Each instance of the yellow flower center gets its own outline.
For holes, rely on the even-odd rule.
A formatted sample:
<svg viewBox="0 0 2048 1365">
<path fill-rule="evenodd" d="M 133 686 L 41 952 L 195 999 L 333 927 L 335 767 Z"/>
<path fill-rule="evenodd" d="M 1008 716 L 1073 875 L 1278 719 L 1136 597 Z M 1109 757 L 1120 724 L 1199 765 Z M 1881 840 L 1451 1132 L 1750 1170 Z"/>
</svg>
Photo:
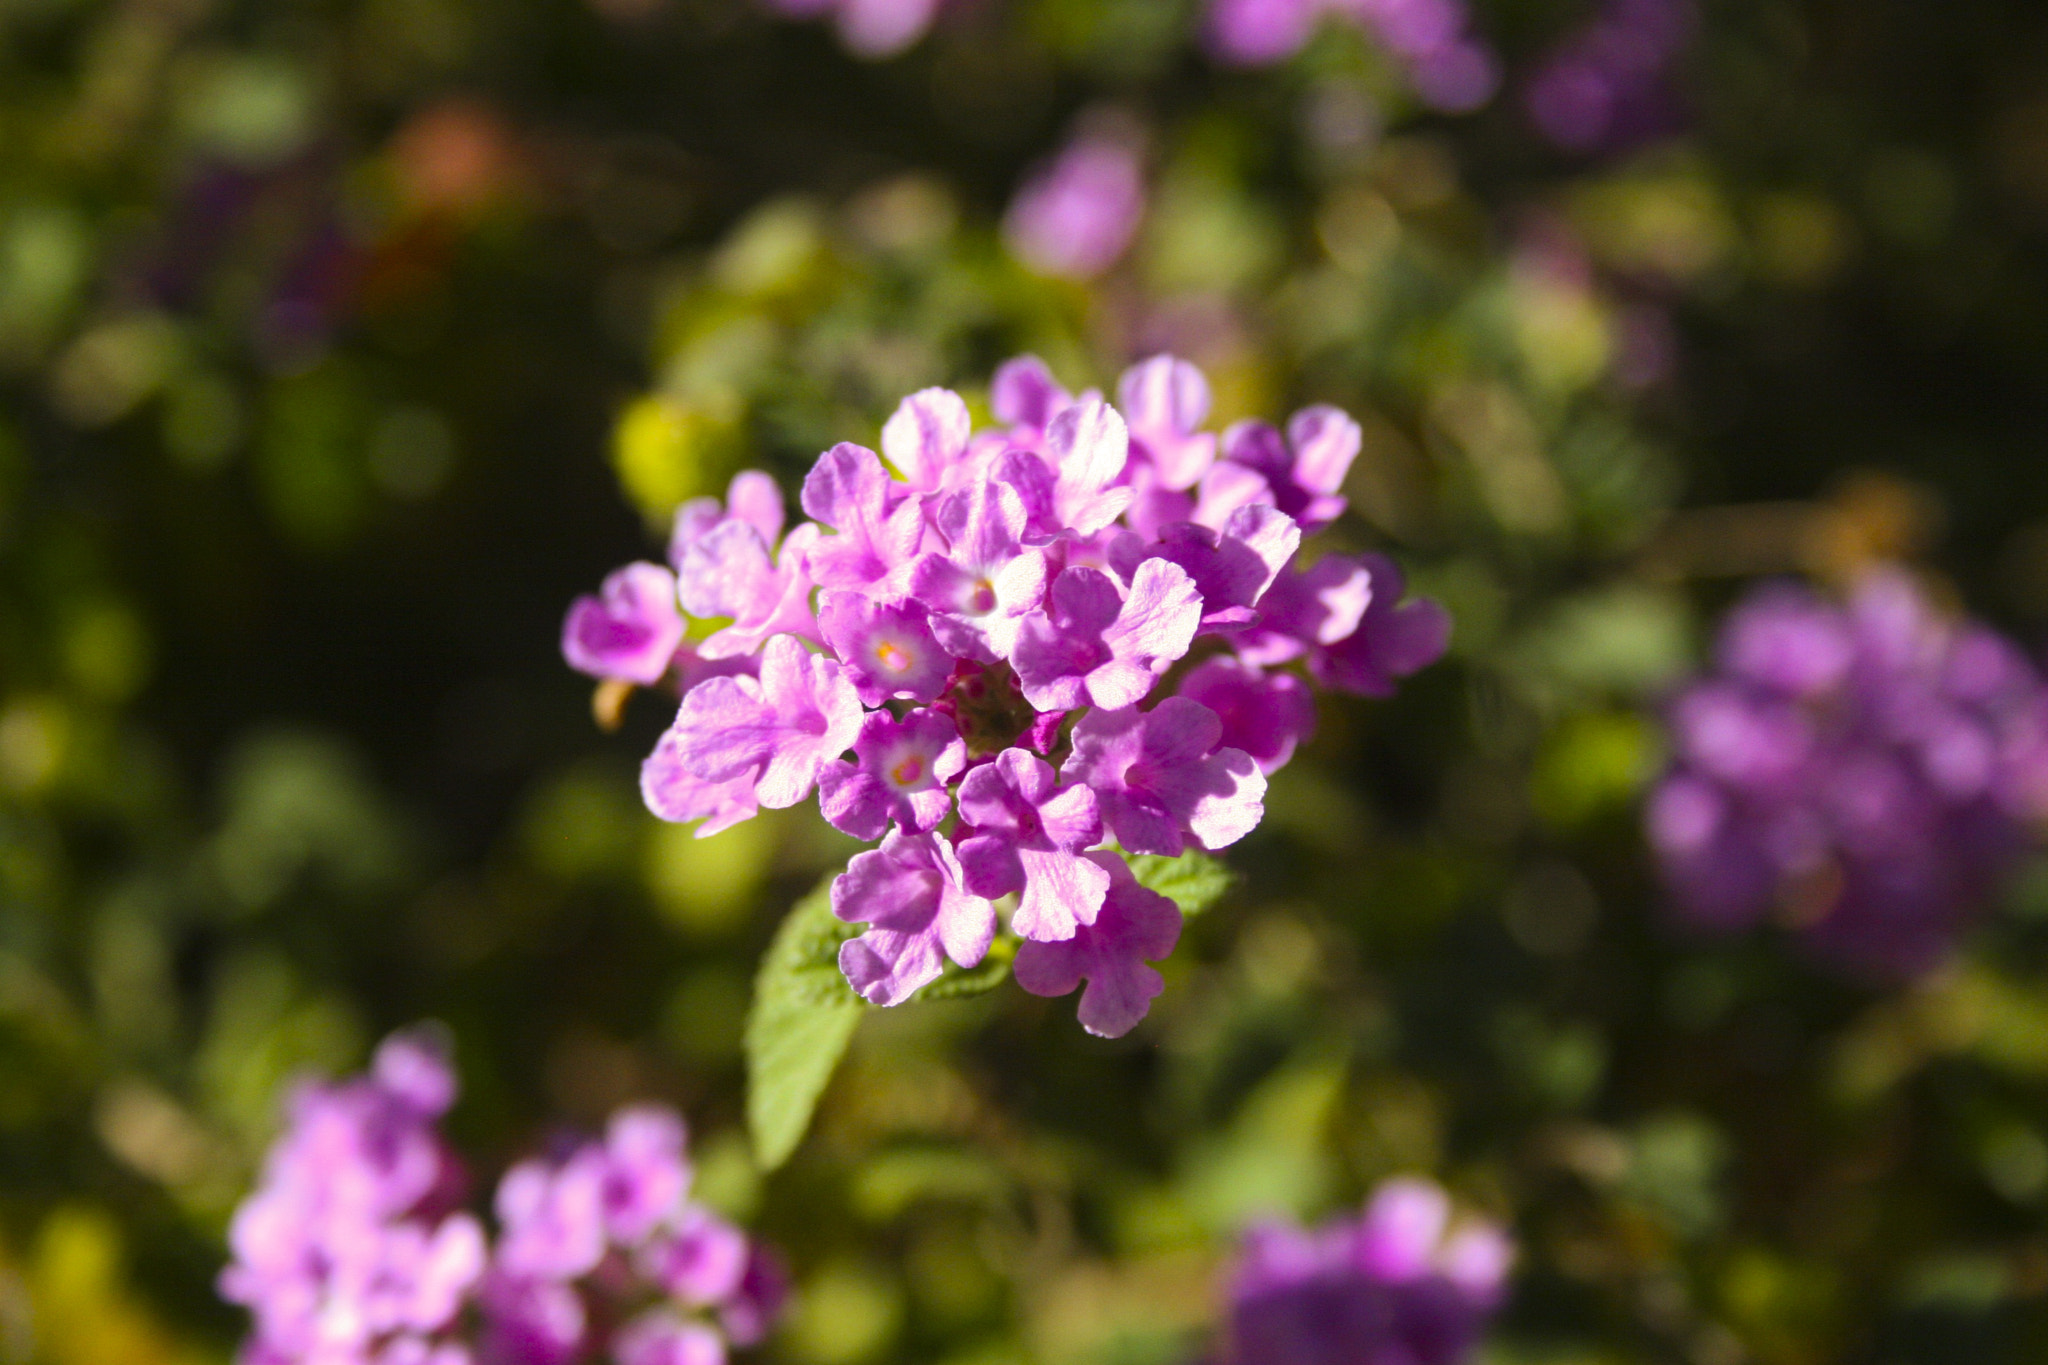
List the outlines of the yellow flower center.
<svg viewBox="0 0 2048 1365">
<path fill-rule="evenodd" d="M 892 776 L 897 784 L 906 786 L 918 780 L 923 771 L 921 760 L 914 756 L 901 760 L 892 770 Z"/>
<path fill-rule="evenodd" d="M 901 672 L 907 669 L 912 662 L 910 652 L 893 641 L 883 641 L 875 649 L 875 654 L 882 667 L 894 672 Z"/>
</svg>

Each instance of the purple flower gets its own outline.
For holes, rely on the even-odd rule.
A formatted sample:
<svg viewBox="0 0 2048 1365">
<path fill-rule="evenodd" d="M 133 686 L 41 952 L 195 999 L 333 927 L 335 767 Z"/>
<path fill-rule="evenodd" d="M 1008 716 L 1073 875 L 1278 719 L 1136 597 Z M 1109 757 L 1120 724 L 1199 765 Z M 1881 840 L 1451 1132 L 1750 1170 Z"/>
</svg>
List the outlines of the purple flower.
<svg viewBox="0 0 2048 1365">
<path fill-rule="evenodd" d="M 1525 90 L 1526 108 L 1539 131 L 1562 150 L 1581 153 L 1617 152 L 1680 128 L 1684 111 L 1671 83 L 1675 67 L 1691 38 L 1696 18 L 1690 0 L 1611 0 L 1591 23 L 1564 41 L 1539 67 Z"/>
<path fill-rule="evenodd" d="M 736 1293 L 720 1305 L 719 1318 L 728 1340 L 740 1347 L 752 1346 L 763 1340 L 786 1305 L 789 1294 L 788 1277 L 779 1259 L 768 1247 L 751 1242 L 747 1265 Z"/>
<path fill-rule="evenodd" d="M 858 592 L 826 591 L 817 620 L 826 641 L 842 661 L 864 705 L 877 706 L 894 697 L 930 702 L 938 697 L 954 669 L 955 660 L 934 637 L 925 609 L 916 605 L 881 605 Z"/>
<path fill-rule="evenodd" d="M 1014 748 L 1003 751 L 994 761 L 971 769 L 962 781 L 957 798 L 962 818 L 975 831 L 958 849 L 965 887 L 976 895 L 992 898 L 1022 892 L 1011 925 L 1025 939 L 1051 941 L 1071 938 L 1079 925 L 1094 923 L 1109 885 L 1108 873 L 1081 853 L 1101 839 L 1102 823 L 1095 793 L 1085 786 L 1057 785 L 1052 767 L 1030 753 Z"/>
<path fill-rule="evenodd" d="M 1696 925 L 1726 930 L 1755 925 L 1785 906 L 1814 955 L 1855 975 L 1881 979 L 1914 975 L 1940 962 L 2012 867 L 2048 794 L 2048 690 L 2019 652 L 1980 625 L 1941 619 L 1902 573 L 1875 572 L 1840 607 L 1790 585 L 1766 585 L 1730 614 L 1721 635 L 1718 672 L 1689 685 L 1671 703 L 1674 764 L 1646 804 L 1646 827 L 1679 913 Z"/>
<path fill-rule="evenodd" d="M 1132 454 L 1147 465 L 1161 487 L 1181 491 L 1197 484 L 1216 456 L 1216 436 L 1198 431 L 1209 412 L 1212 397 L 1206 379 L 1195 365 L 1163 353 L 1126 370 L 1119 380 L 1118 397 L 1130 433 Z"/>
<path fill-rule="evenodd" d="M 1374 598 L 1374 578 L 1363 561 L 1342 555 L 1327 555 L 1310 566 L 1279 574 L 1256 604 L 1258 622 L 1232 640 L 1238 654 L 1246 660 L 1263 666 L 1284 663 L 1346 639 L 1356 632 Z"/>
<path fill-rule="evenodd" d="M 685 626 L 677 606 L 676 581 L 669 569 L 643 562 L 625 566 L 606 577 L 598 596 L 581 596 L 572 605 L 563 624 L 562 653 L 570 666 L 593 677 L 651 685 L 664 676 L 683 641 Z"/>
<path fill-rule="evenodd" d="M 1147 962 L 1168 957 L 1179 939 L 1183 917 L 1173 901 L 1139 884 L 1119 856 L 1107 851 L 1088 855 L 1087 861 L 1103 869 L 1110 880 L 1099 913 L 1063 941 L 1027 941 L 1019 946 L 1013 969 L 1020 988 L 1039 996 L 1063 996 L 1087 980 L 1078 1008 L 1078 1018 L 1086 1031 L 1105 1038 L 1121 1037 L 1140 1021 L 1163 988 L 1163 978 Z"/>
<path fill-rule="evenodd" d="M 1214 711 L 1178 695 L 1159 702 L 1151 711 L 1096 709 L 1084 716 L 1072 732 L 1073 751 L 1062 770 L 1064 780 L 1094 789 L 1107 830 L 1127 852 L 1178 856 L 1185 850 L 1184 834 L 1192 834 L 1204 848 L 1216 849 L 1234 842 L 1254 828 L 1263 816 L 1264 774 L 1244 750 L 1219 748 L 1223 726 Z"/>
<path fill-rule="evenodd" d="M 1128 431 L 1123 420 L 1114 409 L 1091 392 L 1058 414 L 1046 431 L 1046 456 L 1055 473 L 1049 510 L 1056 523 L 1056 533 L 1091 537 L 1114 521 L 1130 503 L 1134 495 L 1130 488 L 1113 486 L 1125 469 L 1129 453 Z"/>
<path fill-rule="evenodd" d="M 1122 140 L 1086 135 L 1072 142 L 1048 163 L 1034 170 L 1014 197 L 1004 219 L 1004 236 L 1012 251 L 1030 268 L 1047 275 L 1088 280 L 1109 270 L 1127 250 L 1145 211 L 1145 189 L 1139 156 Z"/>
<path fill-rule="evenodd" d="M 702 821 L 694 835 L 703 839 L 756 815 L 761 805 L 755 792 L 761 766 L 750 766 L 727 780 L 712 783 L 696 776 L 682 762 L 682 735 L 673 727 L 665 731 L 641 767 L 642 798 L 649 810 L 661 819 L 678 823 Z"/>
<path fill-rule="evenodd" d="M 785 508 L 779 487 L 771 477 L 760 471 L 749 470 L 736 475 L 730 483 L 724 506 L 709 496 L 690 500 L 679 506 L 674 517 L 669 552 L 670 563 L 679 567 L 691 542 L 728 519 L 736 519 L 753 527 L 765 545 L 773 545 L 781 535 L 785 522 Z"/>
<path fill-rule="evenodd" d="M 960 863 L 947 839 L 937 834 L 907 834 L 900 830 L 890 833 L 878 849 L 856 855 L 832 886 L 832 908 L 840 919 L 869 926 L 863 933 L 840 947 L 840 967 L 854 989 L 873 1004 L 897 1005 L 941 974 L 946 957 L 966 968 L 980 963 L 990 947 L 997 922 L 991 901 L 966 889 Z"/>
<path fill-rule="evenodd" d="M 1335 13 L 1371 31 L 1381 44 L 1408 65 L 1411 83 L 1424 103 L 1447 112 L 1470 111 L 1490 99 L 1500 80 L 1496 60 L 1482 44 L 1464 33 L 1470 18 L 1460 0 L 1211 0 L 1208 21 L 1209 45 L 1221 60 L 1243 65 L 1266 65 L 1288 58 L 1304 47 L 1323 13 Z"/>
<path fill-rule="evenodd" d="M 1010 441 L 1029 449 L 1037 449 L 1042 443 L 1044 432 L 1058 414 L 1072 404 L 1073 398 L 1057 381 L 1043 361 L 1034 354 L 1012 358 L 998 367 L 991 381 L 990 402 L 996 418 L 1010 427 Z"/>
<path fill-rule="evenodd" d="M 939 505 L 935 522 L 948 547 L 922 556 L 910 571 L 911 595 L 932 613 L 930 625 L 938 640 L 951 655 L 988 662 L 1010 657 L 1023 618 L 1043 603 L 1049 573 L 1045 552 L 1022 545 L 1028 513 L 1022 496 L 1011 482 L 991 477 L 946 497 Z"/>
<path fill-rule="evenodd" d="M 1207 28 L 1211 48 L 1220 59 L 1240 65 L 1268 65 L 1293 55 L 1306 44 L 1323 7 L 1317 0 L 1212 0 L 1208 13 Z"/>
<path fill-rule="evenodd" d="M 839 443 L 823 454 L 803 483 L 802 507 L 817 523 L 834 528 L 839 534 L 820 537 L 807 553 L 811 576 L 820 587 L 858 590 L 891 599 L 904 595 L 891 578 L 919 552 L 924 530 L 921 505 L 915 498 L 896 499 L 896 486 L 874 452 L 852 443 Z"/>
<path fill-rule="evenodd" d="M 1189 574 L 1204 605 L 1201 625 L 1204 630 L 1234 630 L 1258 621 L 1254 608 L 1293 559 L 1302 535 L 1294 520 L 1270 506 L 1254 504 L 1234 511 L 1219 531 L 1188 521 L 1162 527 L 1156 543 L 1146 548 L 1138 536 L 1126 532 L 1110 542 L 1106 557 L 1113 568 L 1127 581 L 1133 577 L 1137 563 L 1152 557 L 1177 564 Z"/>
<path fill-rule="evenodd" d="M 819 772 L 821 808 L 829 824 L 860 839 L 880 839 L 893 823 L 914 834 L 934 829 L 951 810 L 950 785 L 966 766 L 966 745 L 952 719 L 937 710 L 917 710 L 898 721 L 885 710 L 868 714 L 853 746 L 857 762 L 833 761 Z"/>
<path fill-rule="evenodd" d="M 615 1112 L 601 1142 L 583 1142 L 554 1159 L 519 1162 L 507 1172 L 495 1195 L 501 1233 L 491 1248 L 477 1219 L 453 1209 L 462 1195 L 462 1172 L 433 1127 L 455 1098 L 455 1080 L 438 1034 L 412 1029 L 385 1040 L 367 1077 L 298 1089 L 290 1100 L 287 1128 L 267 1159 L 263 1183 L 236 1213 L 230 1233 L 236 1260 L 221 1275 L 221 1294 L 252 1309 L 255 1329 L 240 1357 L 254 1365 L 568 1365 L 577 1360 L 723 1361 L 726 1340 L 750 1345 L 763 1337 L 783 1302 L 781 1277 L 772 1258 L 714 1215 L 686 1201 L 690 1175 L 682 1120 L 669 1109 L 638 1105 Z M 725 1331 L 687 1315 L 685 1310 L 715 1313 Z M 620 1328 L 614 1326 L 661 1297 L 667 1300 Z"/>
<path fill-rule="evenodd" d="M 1025 619 L 1013 657 L 1023 694 L 1039 710 L 1067 710 L 1090 704 L 1111 708 L 1132 706 L 1150 692 L 1157 677 L 1170 663 L 1185 654 L 1202 617 L 1202 600 L 1187 572 L 1169 561 L 1149 558 L 1134 571 L 1128 596 L 1120 595 L 1111 577 L 1087 566 L 1065 569 L 1050 587 L 1048 610 Z"/>
<path fill-rule="evenodd" d="M 788 632 L 813 639 L 817 636 L 808 601 L 812 583 L 807 567 L 808 554 L 819 533 L 811 524 L 795 528 L 773 554 L 774 537 L 762 528 L 780 526 L 780 497 L 761 475 L 758 482 L 734 481 L 735 512 L 721 515 L 712 499 L 698 500 L 679 509 L 669 554 L 677 572 L 678 594 L 683 611 L 696 618 L 730 618 L 732 624 L 704 639 L 697 651 L 708 660 L 752 654 L 770 637 Z"/>
<path fill-rule="evenodd" d="M 725 1365 L 727 1358 L 724 1339 L 713 1327 L 658 1309 L 641 1315 L 622 1327 L 613 1341 L 611 1359 L 615 1365 Z"/>
<path fill-rule="evenodd" d="M 671 550 L 683 614 L 733 618 L 696 653 L 680 644 L 665 667 L 685 688 L 676 719 L 642 767 L 643 796 L 656 814 L 712 832 L 818 789 L 827 822 L 883 847 L 858 857 L 836 884 L 836 908 L 868 930 L 846 946 L 841 965 L 857 991 L 884 1004 L 905 999 L 954 961 L 980 960 L 998 926 L 990 900 L 1020 898 L 1005 932 L 1039 943 L 1065 943 L 1097 922 L 1111 878 L 1089 851 L 1107 829 L 1129 850 L 1167 855 L 1236 842 L 1262 818 L 1265 785 L 1315 723 L 1302 678 L 1267 671 L 1299 659 L 1314 679 L 1377 696 L 1445 650 L 1449 619 L 1434 602 L 1403 602 L 1400 571 L 1384 557 L 1328 555 L 1300 569 L 1301 537 L 1343 511 L 1342 482 L 1361 445 L 1358 425 L 1332 407 L 1306 408 L 1281 431 L 1255 423 L 1208 435 L 1209 384 L 1195 366 L 1162 353 L 1129 368 L 1118 385 L 1122 414 L 1092 389 L 1073 397 L 1034 356 L 1003 364 L 990 387 L 997 427 L 977 432 L 958 393 L 931 387 L 904 398 L 882 429 L 883 458 L 848 442 L 823 452 L 803 484 L 804 521 L 784 536 L 781 495 L 764 475 L 735 478 L 725 504 L 702 498 L 679 509 Z M 1318 0 L 1373 25 L 1416 69 L 1469 43 L 1453 0 Z M 1083 1018 L 1098 1022 L 1142 1012 L 1143 957 L 1113 964 L 1121 921 L 1056 960 L 1106 974 Z M 1221 635 L 1232 652 L 1189 670 L 1177 697 L 1157 694 L 1161 680 L 1202 633 Z M 1971 781 L 1975 752 L 1964 734 L 1934 746 L 1949 782 Z M 1066 747 L 1064 785 L 1039 757 Z M 1782 650 L 1767 640 L 1750 650 L 1766 669 Z M 1972 676 L 2003 677 L 1993 659 Z"/>
<path fill-rule="evenodd" d="M 534 1159 L 513 1165 L 499 1182 L 494 1207 L 502 1230 L 496 1256 L 497 1266 L 514 1278 L 564 1281 L 578 1278 L 594 1269 L 606 1251 L 607 1235 L 604 1204 L 606 1163 L 601 1149 L 586 1146 L 559 1164 Z"/>
<path fill-rule="evenodd" d="M 882 453 L 912 489 L 926 493 L 957 485 L 968 472 L 966 461 L 972 433 L 971 418 L 965 403 L 956 392 L 942 388 L 929 388 L 904 398 L 882 429 Z"/>
<path fill-rule="evenodd" d="M 569 1283 L 496 1274 L 487 1281 L 481 1299 L 483 1318 L 481 1358 L 495 1365 L 564 1365 L 581 1355 L 591 1327 L 583 1298 Z"/>
<path fill-rule="evenodd" d="M 604 1147 L 605 1172 L 601 1190 L 601 1204 L 607 1235 L 615 1244 L 638 1245 L 661 1228 L 669 1226 L 681 1215 L 693 1173 L 685 1153 L 687 1132 L 681 1118 L 667 1108 L 645 1105 L 618 1109 L 608 1122 Z"/>
<path fill-rule="evenodd" d="M 1179 695 L 1205 706 L 1220 719 L 1223 746 L 1246 752 L 1268 776 L 1286 764 L 1298 743 L 1313 732 L 1316 708 L 1305 683 L 1292 673 L 1267 673 L 1239 659 L 1219 655 L 1193 668 L 1182 681 Z"/>
<path fill-rule="evenodd" d="M 1318 406 L 1301 410 L 1290 419 L 1285 436 L 1266 423 L 1243 421 L 1232 426 L 1223 437 L 1225 460 L 1259 474 L 1268 485 L 1272 503 L 1297 521 L 1306 534 L 1336 519 L 1348 504 L 1339 491 L 1363 441 L 1358 423 L 1334 407 Z"/>
<path fill-rule="evenodd" d="M 1457 1365 L 1467 1359 L 1500 1301 L 1513 1254 L 1512 1245 L 1498 1227 L 1477 1218 L 1452 1227 L 1449 1200 L 1433 1182 L 1399 1177 L 1379 1187 L 1362 1217 L 1308 1231 L 1275 1222 L 1248 1231 L 1231 1287 L 1231 1310 L 1221 1358 L 1225 1365 L 1351 1365 L 1361 1362 L 1399 1362 L 1403 1365 Z"/>
<path fill-rule="evenodd" d="M 1448 645 L 1451 626 L 1449 613 L 1433 599 L 1418 598 L 1402 602 L 1406 582 L 1399 567 L 1385 556 L 1370 554 L 1358 557 L 1371 579 L 1371 598 L 1356 629 L 1336 643 L 1310 653 L 1310 668 L 1324 684 L 1365 696 L 1391 697 L 1397 680 L 1417 672 L 1442 657 Z"/>
<path fill-rule="evenodd" d="M 236 1211 L 228 1231 L 233 1260 L 219 1278 L 222 1298 L 251 1309 L 254 1330 L 245 1352 L 251 1359 L 368 1359 L 377 1354 L 429 1356 L 441 1347 L 482 1278 L 486 1255 L 482 1230 L 472 1217 L 452 1210 L 463 1183 L 462 1170 L 435 1130 L 435 1122 L 454 1099 L 454 1082 L 441 1039 L 431 1031 L 418 1030 L 385 1040 L 369 1076 L 337 1084 L 301 1086 L 288 1101 L 286 1129 L 266 1159 L 261 1185 Z"/>
<path fill-rule="evenodd" d="M 758 768 L 753 790 L 760 804 L 773 809 L 794 805 L 809 793 L 821 767 L 849 749 L 863 721 L 857 695 L 838 662 L 809 652 L 792 636 L 777 636 L 763 652 L 760 677 L 717 677 L 701 683 L 685 696 L 672 730 L 676 755 L 687 772 L 705 782 L 724 783 Z"/>
<path fill-rule="evenodd" d="M 694 1203 L 685 1207 L 674 1230 L 657 1236 L 636 1259 L 641 1273 L 665 1292 L 693 1307 L 721 1304 L 740 1293 L 752 1250 L 745 1233 Z"/>
</svg>

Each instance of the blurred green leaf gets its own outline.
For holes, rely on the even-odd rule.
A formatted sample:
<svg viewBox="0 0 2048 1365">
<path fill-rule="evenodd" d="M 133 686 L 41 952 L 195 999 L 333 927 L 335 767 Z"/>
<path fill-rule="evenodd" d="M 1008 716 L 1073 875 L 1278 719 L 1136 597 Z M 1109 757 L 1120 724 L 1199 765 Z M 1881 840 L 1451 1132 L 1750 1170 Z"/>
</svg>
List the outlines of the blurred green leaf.
<svg viewBox="0 0 2048 1365">
<path fill-rule="evenodd" d="M 1192 916 L 1210 907 L 1230 889 L 1236 878 L 1225 864 L 1198 849 L 1191 848 L 1177 858 L 1154 855 L 1127 855 L 1126 861 L 1140 884 L 1174 901 L 1184 916 Z"/>
<path fill-rule="evenodd" d="M 759 1167 L 771 1171 L 784 1163 L 799 1144 L 819 1098 L 850 1041 L 863 1007 L 846 982 L 836 966 L 839 946 L 860 931 L 832 915 L 829 877 L 792 908 L 763 958 L 745 1031 L 748 1125 Z"/>
</svg>

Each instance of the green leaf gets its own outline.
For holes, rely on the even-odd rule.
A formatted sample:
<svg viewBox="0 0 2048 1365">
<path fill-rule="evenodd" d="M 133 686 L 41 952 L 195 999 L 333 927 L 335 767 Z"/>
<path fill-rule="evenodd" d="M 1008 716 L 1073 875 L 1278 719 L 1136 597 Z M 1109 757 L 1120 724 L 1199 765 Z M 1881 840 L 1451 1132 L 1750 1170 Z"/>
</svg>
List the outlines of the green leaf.
<svg viewBox="0 0 2048 1365">
<path fill-rule="evenodd" d="M 801 1142 L 819 1098 L 848 1045 L 865 1006 L 838 971 L 838 947 L 860 931 L 831 914 L 829 878 L 792 908 L 765 954 L 756 981 L 744 1038 L 748 1076 L 747 1119 L 758 1165 L 766 1172 L 783 1164 Z"/>
<path fill-rule="evenodd" d="M 971 968 L 962 968 L 949 962 L 941 976 L 915 993 L 910 999 L 913 1003 L 974 997 L 995 989 L 1008 979 L 1017 944 L 1013 939 L 998 937 L 992 943 L 988 953 L 981 963 Z"/>
<path fill-rule="evenodd" d="M 1197 914 L 1221 898 L 1236 880 L 1226 865 L 1198 849 L 1191 848 L 1177 858 L 1155 855 L 1126 855 L 1127 864 L 1141 884 L 1173 900 L 1185 917 Z"/>
</svg>

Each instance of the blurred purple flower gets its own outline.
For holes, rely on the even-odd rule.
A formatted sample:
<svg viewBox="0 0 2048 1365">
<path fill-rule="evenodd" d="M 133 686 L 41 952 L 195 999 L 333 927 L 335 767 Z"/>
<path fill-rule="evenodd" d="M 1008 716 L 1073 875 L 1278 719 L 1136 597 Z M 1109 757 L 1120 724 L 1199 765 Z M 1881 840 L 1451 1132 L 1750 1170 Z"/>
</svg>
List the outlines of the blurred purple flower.
<svg viewBox="0 0 2048 1365">
<path fill-rule="evenodd" d="M 843 44 L 855 55 L 868 59 L 882 59 L 896 55 L 916 43 L 929 28 L 946 0 L 766 0 L 769 5 L 787 17 L 803 19 L 834 15 Z"/>
<path fill-rule="evenodd" d="M 1678 912 L 1692 924 L 1732 931 L 1781 914 L 1815 955 L 1855 975 L 1881 979 L 1915 975 L 1941 962 L 2010 869 L 2048 805 L 2048 696 L 2035 669 L 2013 646 L 1980 624 L 1940 617 L 1903 572 L 1871 572 L 1841 607 L 1793 584 L 1767 584 L 1734 610 L 1724 625 L 1715 670 L 1682 691 L 1670 706 L 1675 762 L 1647 803 L 1647 829 Z"/>
<path fill-rule="evenodd" d="M 1608 0 L 1600 15 L 1554 50 L 1531 77 L 1524 93 L 1526 108 L 1540 132 L 1560 148 L 1577 153 L 1614 152 L 1676 130 L 1682 124 L 1682 109 L 1672 85 L 1673 69 L 1691 40 L 1696 20 L 1691 0 Z"/>
<path fill-rule="evenodd" d="M 1323 15 L 1335 15 L 1368 30 L 1380 44 L 1405 65 L 1417 96 L 1431 107 L 1449 112 L 1466 112 L 1489 101 L 1499 83 L 1498 64 L 1490 49 L 1467 33 L 1471 16 L 1461 0 L 1211 0 L 1207 23 L 1210 48 L 1222 61 L 1255 67 L 1285 60 L 1305 46 Z"/>
<path fill-rule="evenodd" d="M 470 1215 L 455 1211 L 465 1181 L 462 1168 L 435 1128 L 454 1096 L 454 1084 L 442 1041 L 433 1031 L 417 1030 L 386 1039 L 369 1076 L 339 1083 L 302 1085 L 287 1102 L 287 1127 L 268 1155 L 258 1189 L 236 1211 L 228 1231 L 233 1260 L 219 1278 L 221 1296 L 252 1311 L 254 1329 L 244 1353 L 251 1360 L 356 1362 L 416 1352 L 422 1359 L 453 1343 L 461 1313 L 479 1286 L 487 1257 L 483 1229 Z"/>
<path fill-rule="evenodd" d="M 1218 1365 L 1456 1365 L 1468 1359 L 1503 1295 L 1513 1247 L 1500 1228 L 1477 1218 L 1452 1226 L 1450 1200 L 1435 1183 L 1413 1177 L 1388 1180 L 1375 1192 L 1363 1215 L 1310 1230 L 1273 1222 L 1249 1231 L 1230 1287 L 1231 1310 Z"/>
<path fill-rule="evenodd" d="M 1142 163 L 1135 149 L 1124 141 L 1103 136 L 1082 136 L 1028 176 L 1012 200 L 1004 220 L 1004 235 L 1012 251 L 1028 266 L 1045 275 L 1089 280 L 1108 271 L 1127 251 L 1146 209 Z"/>
</svg>

